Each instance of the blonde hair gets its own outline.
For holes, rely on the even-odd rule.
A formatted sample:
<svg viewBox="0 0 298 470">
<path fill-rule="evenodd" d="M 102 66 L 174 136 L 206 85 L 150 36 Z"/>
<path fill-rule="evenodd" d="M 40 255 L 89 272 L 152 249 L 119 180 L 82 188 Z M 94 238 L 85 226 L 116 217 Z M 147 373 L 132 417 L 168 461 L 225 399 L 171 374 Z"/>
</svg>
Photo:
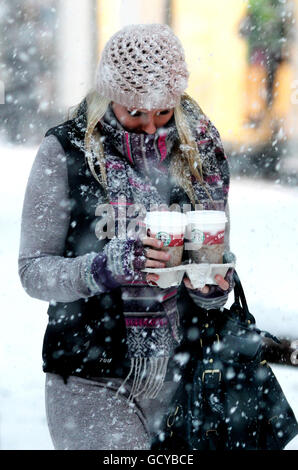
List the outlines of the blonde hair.
<svg viewBox="0 0 298 470">
<path fill-rule="evenodd" d="M 202 116 L 207 118 L 197 103 L 188 95 L 185 92 L 182 96 L 180 105 L 174 108 L 174 116 L 180 142 L 174 150 L 173 158 L 171 159 L 170 170 L 172 175 L 187 193 L 194 206 L 196 199 L 190 176 L 193 175 L 197 181 L 204 185 L 203 177 L 202 164 L 198 147 L 195 138 L 192 133 L 189 122 L 182 105 L 185 100 L 196 116 Z M 80 104 L 70 111 L 69 116 L 70 119 L 76 117 L 79 113 L 80 106 L 85 99 L 87 104 L 87 125 L 85 135 L 84 144 L 85 154 L 90 170 L 95 178 L 103 187 L 107 192 L 107 182 L 104 150 L 100 133 L 98 129 L 97 124 L 103 117 L 109 105 L 110 101 L 98 94 L 96 90 L 92 89 Z M 95 159 L 100 169 L 100 174 L 96 173 L 94 166 Z M 210 195 L 205 187 L 208 197 L 212 200 Z"/>
</svg>

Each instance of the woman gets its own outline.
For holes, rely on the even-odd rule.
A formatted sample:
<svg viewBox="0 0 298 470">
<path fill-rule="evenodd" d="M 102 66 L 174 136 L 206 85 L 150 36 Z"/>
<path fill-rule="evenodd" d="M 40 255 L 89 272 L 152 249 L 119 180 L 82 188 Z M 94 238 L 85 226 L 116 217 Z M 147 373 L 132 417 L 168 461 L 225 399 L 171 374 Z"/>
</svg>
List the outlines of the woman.
<svg viewBox="0 0 298 470">
<path fill-rule="evenodd" d="M 130 208 L 142 205 L 148 211 L 153 207 L 189 204 L 190 208 L 225 210 L 228 215 L 229 170 L 218 132 L 194 101 L 184 93 L 187 85 L 188 73 L 181 44 L 170 28 L 163 24 L 127 26 L 113 36 L 105 47 L 97 70 L 95 87 L 74 111 L 69 120 L 49 130 L 41 144 L 30 174 L 24 201 L 19 261 L 19 273 L 23 287 L 31 296 L 49 302 L 49 320 L 43 344 L 43 369 L 46 374 L 46 404 L 48 424 L 55 449 L 148 449 L 178 382 L 177 365 L 173 359 L 175 349 L 182 337 L 177 303 L 179 288 L 160 289 L 156 284 L 157 274 L 144 274 L 144 267 L 163 268 L 169 256 L 161 250 L 162 242 L 148 236 L 120 236 L 124 213 L 127 221 L 134 218 Z M 218 274 L 215 284 L 196 291 L 188 279 L 183 279 L 188 291 L 197 304 L 206 308 L 224 306 L 230 290 L 230 273 L 225 279 Z M 104 229 L 115 220 L 115 230 L 109 238 Z M 228 234 L 224 240 L 228 250 Z"/>
</svg>

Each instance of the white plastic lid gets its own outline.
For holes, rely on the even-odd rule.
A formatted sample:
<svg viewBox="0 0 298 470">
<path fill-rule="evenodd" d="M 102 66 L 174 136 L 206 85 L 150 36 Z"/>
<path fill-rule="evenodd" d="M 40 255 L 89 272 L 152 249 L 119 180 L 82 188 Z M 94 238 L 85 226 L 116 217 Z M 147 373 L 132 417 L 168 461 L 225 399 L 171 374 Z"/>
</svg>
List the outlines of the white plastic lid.
<svg viewBox="0 0 298 470">
<path fill-rule="evenodd" d="M 203 210 L 199 211 L 191 211 L 186 213 L 187 221 L 187 223 L 191 223 L 214 224 L 224 224 L 228 221 L 226 215 L 224 211 L 206 210 Z"/>
<path fill-rule="evenodd" d="M 155 211 L 146 213 L 145 221 L 147 228 L 150 228 L 150 230 L 155 232 L 158 231 L 165 231 L 169 233 L 175 234 L 180 233 L 184 233 L 187 222 L 186 215 L 183 213 L 171 211 Z"/>
</svg>

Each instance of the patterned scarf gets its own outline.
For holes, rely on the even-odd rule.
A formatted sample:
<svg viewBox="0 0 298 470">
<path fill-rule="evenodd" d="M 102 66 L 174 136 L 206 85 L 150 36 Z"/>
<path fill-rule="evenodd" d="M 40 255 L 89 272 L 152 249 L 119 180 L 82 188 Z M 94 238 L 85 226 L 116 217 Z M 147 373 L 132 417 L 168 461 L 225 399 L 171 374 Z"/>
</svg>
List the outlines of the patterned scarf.
<svg viewBox="0 0 298 470">
<path fill-rule="evenodd" d="M 169 168 L 175 145 L 178 141 L 178 133 L 173 119 L 164 127 L 151 135 L 127 132 L 116 119 L 110 106 L 99 124 L 100 132 L 103 137 L 106 162 L 107 183 L 109 199 L 115 210 L 116 228 L 124 208 L 128 211 L 131 205 L 139 203 L 149 211 L 154 207 L 175 202 L 181 205 L 181 192 L 184 196 L 183 202 L 189 201 L 184 192 L 170 177 Z M 179 328 L 179 317 L 176 300 L 177 288 L 163 289 L 146 284 L 144 273 L 128 284 L 123 278 L 122 295 L 127 331 L 127 339 L 129 355 L 131 362 L 131 370 L 123 385 L 131 380 L 130 400 L 142 394 L 146 397 L 155 398 L 162 386 L 166 376 L 169 358 L 173 356 L 175 348 L 180 342 L 182 332 Z M 208 155 L 208 171 L 205 175 L 205 180 L 213 199 L 218 204 L 218 210 L 222 210 L 225 204 L 224 185 L 218 166 L 210 165 L 210 150 L 212 145 L 214 157 L 214 141 L 205 138 L 205 152 L 202 157 Z M 115 255 L 121 263 L 123 244 L 116 236 L 112 241 Z M 205 198 L 205 209 L 210 204 L 210 200 L 200 185 L 192 181 L 193 186 L 199 195 L 201 201 Z M 210 174 L 211 167 L 214 167 L 214 173 Z M 127 222 L 129 217 L 126 212 Z"/>
</svg>

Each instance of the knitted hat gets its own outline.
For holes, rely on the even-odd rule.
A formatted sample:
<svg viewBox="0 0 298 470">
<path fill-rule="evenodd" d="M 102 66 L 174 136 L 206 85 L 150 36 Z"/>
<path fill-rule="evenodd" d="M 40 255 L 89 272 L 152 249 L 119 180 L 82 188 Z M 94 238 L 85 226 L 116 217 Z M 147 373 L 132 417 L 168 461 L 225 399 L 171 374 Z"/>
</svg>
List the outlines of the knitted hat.
<svg viewBox="0 0 298 470">
<path fill-rule="evenodd" d="M 126 26 L 111 37 L 105 46 L 96 73 L 96 90 L 103 97 L 129 108 L 142 109 L 163 109 L 178 106 L 182 94 L 187 86 L 188 74 L 183 47 L 169 26 L 162 24 L 136 24 Z"/>
</svg>

